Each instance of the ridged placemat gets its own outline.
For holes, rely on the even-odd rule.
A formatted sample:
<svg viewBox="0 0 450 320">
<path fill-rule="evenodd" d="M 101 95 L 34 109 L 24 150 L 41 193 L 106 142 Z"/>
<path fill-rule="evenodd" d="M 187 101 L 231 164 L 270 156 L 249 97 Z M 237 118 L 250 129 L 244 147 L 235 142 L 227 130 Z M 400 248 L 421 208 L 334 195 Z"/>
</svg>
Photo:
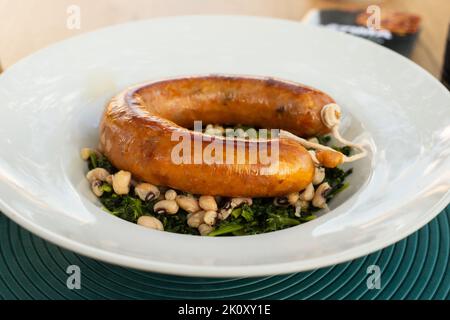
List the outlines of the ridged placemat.
<svg viewBox="0 0 450 320">
<path fill-rule="evenodd" d="M 391 246 L 367 256 L 345 263 L 312 271 L 285 275 L 254 278 L 213 279 L 172 276 L 145 272 L 119 267 L 81 256 L 67 250 L 62 249 L 31 234 L 0 213 L 0 298 L 5 299 L 196 299 L 375 299 L 449 299 L 450 295 L 449 247 L 450 243 L 450 206 L 437 217 L 424 227 L 409 237 Z M 69 265 L 78 265 L 81 271 L 81 290 L 68 290 L 66 283 L 68 275 L 65 271 Z M 378 265 L 381 271 L 381 289 L 369 289 L 366 282 L 371 275 L 366 269 L 371 265 Z"/>
</svg>

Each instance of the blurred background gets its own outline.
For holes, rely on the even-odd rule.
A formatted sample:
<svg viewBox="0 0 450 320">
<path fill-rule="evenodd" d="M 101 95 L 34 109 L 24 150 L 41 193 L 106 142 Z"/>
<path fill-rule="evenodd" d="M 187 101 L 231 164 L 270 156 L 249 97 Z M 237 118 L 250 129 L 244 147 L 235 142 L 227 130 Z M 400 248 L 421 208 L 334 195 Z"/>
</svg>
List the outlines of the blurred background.
<svg viewBox="0 0 450 320">
<path fill-rule="evenodd" d="M 365 9 L 370 5 L 378 5 L 383 9 L 414 13 L 421 17 L 421 30 L 410 58 L 423 67 L 436 77 L 440 78 L 450 17 L 450 0 L 346 0 L 200 0 L 39 0 L 0 0 L 0 58 L 3 68 L 7 68 L 22 58 L 54 42 L 82 33 L 94 30 L 106 26 L 130 21 L 155 17 L 194 14 L 232 14 L 266 16 L 300 21 L 313 8 Z M 80 29 L 69 29 L 66 25 L 67 19 L 70 14 L 67 10 L 72 5 L 80 6 Z M 144 42 L 152 39 L 143 39 Z"/>
</svg>

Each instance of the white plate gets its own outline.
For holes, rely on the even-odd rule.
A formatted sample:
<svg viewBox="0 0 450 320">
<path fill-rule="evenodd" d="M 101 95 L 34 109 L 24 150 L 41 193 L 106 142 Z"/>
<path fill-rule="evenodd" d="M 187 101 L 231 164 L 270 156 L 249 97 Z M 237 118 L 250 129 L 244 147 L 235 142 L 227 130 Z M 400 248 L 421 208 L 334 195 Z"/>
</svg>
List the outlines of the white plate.
<svg viewBox="0 0 450 320">
<path fill-rule="evenodd" d="M 173 274 L 203 276 L 253 276 L 299 271 L 331 265 L 365 255 L 402 239 L 428 222 L 448 204 L 450 176 L 450 94 L 438 81 L 412 62 L 380 46 L 351 36 L 287 21 L 252 17 L 206 16 L 159 19 L 116 26 L 80 36 L 49 47 L 23 60 L 5 72 L 0 78 L 1 115 L 0 120 L 0 209 L 19 224 L 40 236 L 61 246 L 91 257 L 134 268 Z M 346 114 L 347 129 L 345 135 L 367 144 L 371 151 L 371 158 L 356 164 L 352 184 L 333 204 L 334 210 L 311 222 L 286 230 L 255 236 L 215 238 L 181 235 L 145 229 L 105 213 L 91 193 L 84 177 L 86 165 L 79 157 L 79 147 L 96 145 L 99 119 L 104 105 L 111 96 L 128 85 L 151 79 L 206 73 L 246 74 L 278 77 L 311 85 L 325 91 L 335 98 Z"/>
</svg>

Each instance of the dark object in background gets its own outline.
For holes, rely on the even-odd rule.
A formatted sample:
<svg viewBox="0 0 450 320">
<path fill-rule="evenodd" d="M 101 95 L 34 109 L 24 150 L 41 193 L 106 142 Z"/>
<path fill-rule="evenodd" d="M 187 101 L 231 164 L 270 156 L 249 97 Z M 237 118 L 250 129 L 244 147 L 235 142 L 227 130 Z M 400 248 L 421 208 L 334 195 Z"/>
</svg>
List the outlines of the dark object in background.
<svg viewBox="0 0 450 320">
<path fill-rule="evenodd" d="M 328 9 L 323 10 L 311 10 L 305 17 L 303 21 L 309 24 L 321 25 L 335 30 L 344 32 L 368 39 L 393 50 L 405 56 L 409 57 L 416 41 L 420 30 L 420 17 L 416 15 L 402 12 L 388 12 L 381 9 L 380 29 L 378 30 L 367 27 L 367 21 L 371 15 L 364 10 L 350 11 Z"/>
<path fill-rule="evenodd" d="M 450 24 L 449 27 L 447 35 L 446 47 L 443 66 L 441 79 L 443 84 L 450 90 Z"/>
</svg>

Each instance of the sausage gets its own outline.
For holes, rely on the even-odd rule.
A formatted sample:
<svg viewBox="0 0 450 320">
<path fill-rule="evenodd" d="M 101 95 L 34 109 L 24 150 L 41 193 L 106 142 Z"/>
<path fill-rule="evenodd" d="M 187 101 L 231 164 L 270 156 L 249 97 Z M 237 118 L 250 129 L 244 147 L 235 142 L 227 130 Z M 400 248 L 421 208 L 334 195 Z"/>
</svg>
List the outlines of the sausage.
<svg viewBox="0 0 450 320">
<path fill-rule="evenodd" d="M 268 197 L 281 196 L 304 189 L 312 181 L 314 174 L 314 164 L 307 150 L 291 138 L 271 138 L 266 141 L 245 141 L 241 139 L 209 136 L 209 141 L 202 133 L 190 130 L 197 119 L 205 123 L 218 123 L 230 125 L 240 124 L 258 128 L 272 128 L 283 129 L 303 137 L 329 133 L 329 129 L 321 121 L 320 113 L 322 106 L 335 102 L 332 98 L 318 90 L 295 83 L 268 78 L 209 75 L 211 76 L 186 77 L 146 83 L 128 89 L 114 97 L 106 107 L 100 125 L 100 149 L 116 168 L 129 171 L 138 179 L 157 185 L 163 185 L 190 193 L 236 197 Z M 209 163 L 190 161 L 183 163 L 173 161 L 172 153 L 181 140 L 173 141 L 173 135 L 178 135 L 189 142 L 191 154 L 205 151 L 211 143 L 223 143 L 223 148 L 212 151 L 214 157 L 226 159 L 226 163 Z M 250 161 L 250 151 L 256 145 L 257 150 L 264 150 L 270 158 L 279 149 L 276 165 L 262 161 L 262 156 L 258 153 L 256 163 Z M 245 155 L 245 162 L 238 164 L 237 159 L 239 152 Z M 228 162 L 227 153 L 233 151 L 233 161 Z"/>
</svg>

